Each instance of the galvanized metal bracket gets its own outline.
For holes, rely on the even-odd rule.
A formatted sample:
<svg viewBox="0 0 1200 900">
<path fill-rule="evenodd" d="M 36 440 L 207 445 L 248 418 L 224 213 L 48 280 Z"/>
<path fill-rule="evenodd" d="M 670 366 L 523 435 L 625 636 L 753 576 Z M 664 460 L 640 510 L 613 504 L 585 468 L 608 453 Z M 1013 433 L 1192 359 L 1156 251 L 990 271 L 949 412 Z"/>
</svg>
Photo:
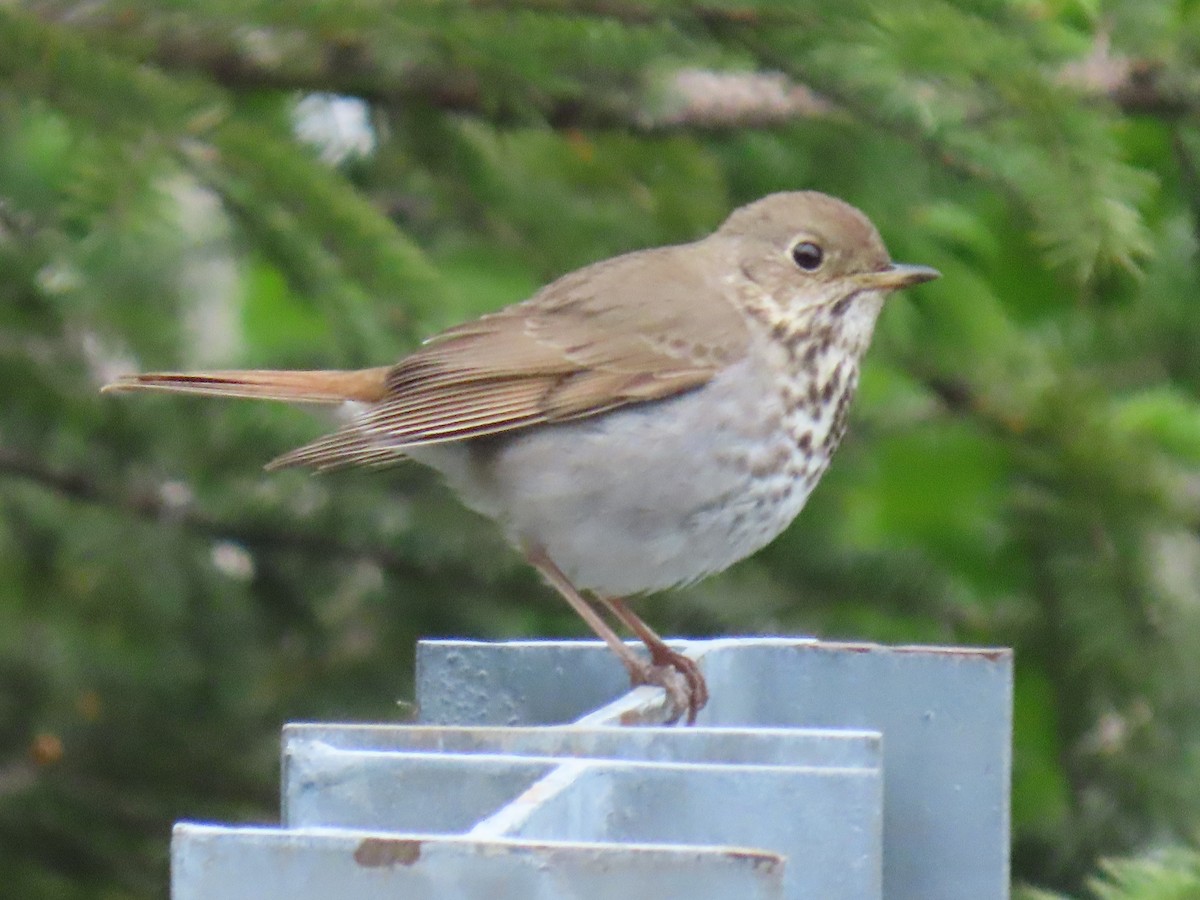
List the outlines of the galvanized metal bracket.
<svg viewBox="0 0 1200 900">
<path fill-rule="evenodd" d="M 278 829 L 178 824 L 173 839 L 173 900 L 314 900 L 338 894 L 345 900 L 452 898 L 778 898 L 952 900 L 1007 898 L 1012 662 L 1009 650 L 833 644 L 804 639 L 740 638 L 675 644 L 701 663 L 713 697 L 695 727 L 661 727 L 665 699 L 657 688 L 629 689 L 624 669 L 600 642 L 423 642 L 417 650 L 418 725 L 288 725 L 283 733 L 283 822 Z"/>
</svg>

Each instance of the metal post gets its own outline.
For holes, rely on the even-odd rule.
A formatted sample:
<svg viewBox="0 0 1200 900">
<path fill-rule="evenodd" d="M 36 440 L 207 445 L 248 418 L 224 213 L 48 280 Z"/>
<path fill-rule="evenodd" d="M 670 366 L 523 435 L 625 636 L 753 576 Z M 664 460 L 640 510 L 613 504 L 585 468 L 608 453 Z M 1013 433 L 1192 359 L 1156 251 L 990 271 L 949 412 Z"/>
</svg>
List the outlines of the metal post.
<svg viewBox="0 0 1200 900">
<path fill-rule="evenodd" d="M 747 638 L 677 644 L 701 663 L 713 697 L 694 728 L 652 726 L 662 715 L 662 691 L 645 687 L 629 692 L 624 670 L 602 644 L 585 642 L 423 642 L 418 649 L 417 695 L 421 725 L 290 725 L 284 730 L 282 826 L 274 829 L 178 824 L 173 841 L 173 900 L 287 900 L 405 898 L 737 898 L 988 900 L 1007 897 L 1012 668 L 1010 651 L 820 643 L 814 640 Z"/>
</svg>

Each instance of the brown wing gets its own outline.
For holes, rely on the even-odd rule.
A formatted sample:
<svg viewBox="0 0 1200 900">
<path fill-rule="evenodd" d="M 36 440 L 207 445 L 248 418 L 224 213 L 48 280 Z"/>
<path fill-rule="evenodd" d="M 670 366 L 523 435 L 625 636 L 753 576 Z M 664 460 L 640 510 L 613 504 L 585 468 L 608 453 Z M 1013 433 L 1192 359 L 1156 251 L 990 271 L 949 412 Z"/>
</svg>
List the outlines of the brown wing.
<svg viewBox="0 0 1200 900">
<path fill-rule="evenodd" d="M 529 300 L 443 332 L 390 370 L 385 398 L 368 407 L 353 425 L 276 459 L 270 466 L 306 465 L 327 468 L 358 464 L 385 464 L 403 456 L 404 447 L 490 435 L 523 427 L 584 417 L 633 403 L 668 397 L 706 383 L 723 363 L 738 357 L 749 337 L 743 318 L 694 262 L 692 245 L 632 253 L 582 269 L 553 282 Z"/>
</svg>

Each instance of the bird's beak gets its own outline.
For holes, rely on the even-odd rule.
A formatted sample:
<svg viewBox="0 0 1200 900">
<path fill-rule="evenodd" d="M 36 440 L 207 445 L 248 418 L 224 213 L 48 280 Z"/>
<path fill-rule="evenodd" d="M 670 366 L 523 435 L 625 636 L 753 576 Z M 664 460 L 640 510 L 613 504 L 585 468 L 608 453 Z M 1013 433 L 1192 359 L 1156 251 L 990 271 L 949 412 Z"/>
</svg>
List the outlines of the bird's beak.
<svg viewBox="0 0 1200 900">
<path fill-rule="evenodd" d="M 894 264 L 882 271 L 860 274 L 859 279 L 863 287 L 884 290 L 897 290 L 933 280 L 941 276 L 939 271 L 928 266 L 901 264 Z"/>
</svg>

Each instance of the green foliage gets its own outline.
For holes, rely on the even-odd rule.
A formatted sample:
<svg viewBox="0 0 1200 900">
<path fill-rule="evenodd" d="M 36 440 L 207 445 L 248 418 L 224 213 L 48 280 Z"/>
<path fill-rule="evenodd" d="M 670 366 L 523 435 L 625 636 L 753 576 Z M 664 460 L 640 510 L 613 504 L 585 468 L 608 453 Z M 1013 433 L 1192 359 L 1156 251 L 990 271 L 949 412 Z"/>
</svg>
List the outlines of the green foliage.
<svg viewBox="0 0 1200 900">
<path fill-rule="evenodd" d="M 1200 855 L 1195 850 L 1178 847 L 1151 853 L 1141 858 L 1104 860 L 1100 865 L 1101 875 L 1089 879 L 1087 897 L 1091 900 L 1190 900 L 1200 895 Z M 1014 900 L 1069 900 L 1064 895 L 1030 888 L 1015 891 Z"/>
<path fill-rule="evenodd" d="M 1097 900 L 1187 900 L 1200 894 L 1200 854 L 1190 850 L 1178 849 L 1133 860 L 1110 860 L 1101 864 L 1102 874 L 1091 882 L 1091 889 Z"/>
<path fill-rule="evenodd" d="M 1154 854 L 1094 871 L 1099 860 L 1190 840 L 1200 827 L 1200 171 L 1200 3 L 1169 0 L 891 0 L 589 3 L 584 0 L 446 0 L 417 4 L 196 1 L 110 5 L 47 0 L 0 6 L 0 384 L 8 385 L 0 415 L 0 883 L 24 898 L 162 896 L 170 822 L 178 818 L 273 819 L 278 726 L 289 718 L 399 718 L 417 636 L 577 635 L 582 628 L 483 523 L 416 467 L 323 477 L 259 471 L 262 463 L 329 427 L 300 410 L 184 399 L 99 397 L 97 387 L 116 374 L 145 368 L 379 365 L 437 329 L 520 299 L 563 271 L 622 251 L 703 235 L 733 207 L 775 189 L 814 188 L 842 196 L 870 213 L 896 259 L 937 266 L 944 277 L 890 303 L 881 321 L 847 443 L 797 523 L 769 549 L 722 576 L 647 604 L 647 617 L 666 631 L 696 634 L 771 631 L 886 641 L 972 642 L 1015 646 L 1014 873 L 1018 881 L 1095 898 L 1191 896 L 1198 872 L 1192 854 Z M 369 147 L 339 154 L 298 137 L 301 97 L 361 97 L 369 113 Z"/>
</svg>

